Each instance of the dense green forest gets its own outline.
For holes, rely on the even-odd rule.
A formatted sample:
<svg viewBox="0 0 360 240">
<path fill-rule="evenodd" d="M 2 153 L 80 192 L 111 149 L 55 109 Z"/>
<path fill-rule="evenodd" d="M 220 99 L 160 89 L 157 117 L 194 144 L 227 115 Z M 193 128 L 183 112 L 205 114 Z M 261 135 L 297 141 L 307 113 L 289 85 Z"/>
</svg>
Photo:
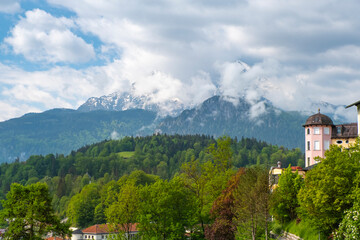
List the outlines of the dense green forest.
<svg viewBox="0 0 360 240">
<path fill-rule="evenodd" d="M 126 137 L 120 140 L 103 142 L 78 149 L 67 156 L 60 155 L 32 156 L 26 161 L 0 165 L 1 196 L 7 200 L 1 202 L 4 209 L 0 211 L 2 221 L 13 219 L 14 211 L 22 209 L 24 221 L 19 219 L 18 223 L 29 221 L 59 227 L 55 230 L 61 236 L 68 234 L 68 225 L 83 228 L 95 224 L 107 223 L 116 231 L 125 238 L 133 223 L 137 223 L 138 234 L 145 239 L 193 239 L 223 240 L 234 239 L 269 239 L 269 230 L 278 233 L 284 228 L 289 229 L 306 239 L 324 239 L 332 235 L 337 239 L 358 239 L 360 235 L 359 218 L 359 176 L 360 142 L 345 150 L 333 145 L 326 153 L 326 159 L 319 159 L 318 165 L 308 172 L 305 179 L 292 170 L 290 165 L 303 165 L 303 155 L 299 149 L 289 150 L 285 148 L 271 145 L 252 139 L 232 139 L 228 137 L 214 138 L 202 135 L 184 136 L 153 135 L 146 137 Z M 47 196 L 44 201 L 51 202 L 54 210 L 46 210 L 48 220 L 34 220 L 38 215 L 26 214 L 26 212 L 36 211 L 37 203 L 43 196 Z M 275 165 L 279 160 L 284 167 L 289 166 L 280 176 L 277 187 L 272 191 L 268 168 Z M 20 225 L 11 221 L 3 225 L 9 227 L 8 237 L 13 233 L 45 235 L 47 229 L 31 233 L 25 224 Z M 19 195 L 23 196 L 25 205 L 15 200 Z M 68 219 L 67 223 L 61 224 L 59 218 Z M 272 215 L 275 221 L 270 220 Z"/>
<path fill-rule="evenodd" d="M 174 224 L 166 228 L 166 232 L 156 233 L 165 236 L 173 236 L 173 239 L 182 239 L 184 229 L 191 228 L 195 235 L 200 234 L 198 239 L 202 239 L 207 230 L 210 235 L 212 230 L 205 228 L 212 220 L 211 210 L 213 203 L 225 188 L 238 169 L 243 167 L 258 166 L 258 172 L 267 174 L 267 169 L 280 161 L 284 165 L 303 165 L 303 155 L 299 148 L 290 150 L 253 139 L 243 138 L 239 140 L 235 138 L 224 137 L 217 139 L 203 135 L 155 135 L 144 137 L 125 137 L 120 140 L 105 141 L 78 149 L 66 156 L 49 154 L 45 156 L 38 155 L 32 156 L 26 161 L 22 162 L 18 160 L 12 164 L 4 163 L 0 165 L 0 197 L 4 199 L 14 182 L 27 186 L 40 182 L 47 184 L 52 201 L 52 205 L 57 215 L 62 218 L 68 218 L 72 225 L 82 228 L 95 224 L 109 222 L 119 224 L 139 222 L 144 235 L 152 233 L 152 227 L 146 223 L 165 221 L 162 217 L 156 220 L 156 216 L 167 215 L 165 224 Z M 120 211 L 131 211 L 120 204 L 128 199 L 134 199 L 134 193 L 140 202 L 131 201 L 134 205 L 131 209 L 137 209 L 137 214 Z M 177 205 L 175 209 L 173 202 Z"/>
<path fill-rule="evenodd" d="M 55 199 L 68 198 L 77 193 L 88 183 L 105 177 L 115 181 L 125 174 L 129 174 L 137 169 L 149 174 L 154 174 L 164 179 L 170 179 L 179 172 L 181 165 L 194 159 L 198 159 L 203 162 L 209 159 L 210 155 L 207 149 L 210 145 L 216 143 L 215 139 L 209 136 L 199 135 L 176 135 L 172 136 L 166 135 L 154 135 L 145 137 L 126 137 L 120 140 L 110 140 L 84 147 L 72 152 L 67 156 L 50 154 L 45 156 L 37 155 L 31 156 L 26 162 L 17 161 L 13 163 L 4 163 L 0 165 L 0 192 L 2 199 L 14 181 L 24 185 L 42 181 L 48 182 L 51 187 L 52 193 L 56 195 Z M 233 153 L 231 163 L 236 168 L 258 164 L 275 165 L 279 160 L 286 166 L 290 164 L 294 165 L 303 164 L 303 156 L 300 149 L 289 150 L 285 148 L 272 145 L 253 139 L 244 138 L 239 140 L 235 138 L 231 140 L 231 148 Z"/>
</svg>

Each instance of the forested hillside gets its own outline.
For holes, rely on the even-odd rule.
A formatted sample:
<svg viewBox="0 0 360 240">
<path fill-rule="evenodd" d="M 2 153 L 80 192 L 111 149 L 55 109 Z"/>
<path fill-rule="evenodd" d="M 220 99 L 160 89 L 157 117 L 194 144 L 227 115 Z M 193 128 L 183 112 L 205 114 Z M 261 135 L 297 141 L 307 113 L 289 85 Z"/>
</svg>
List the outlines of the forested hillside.
<svg viewBox="0 0 360 240">
<path fill-rule="evenodd" d="M 120 140 L 107 141 L 84 147 L 72 152 L 67 156 L 50 154 L 45 156 L 37 155 L 32 156 L 25 162 L 17 161 L 11 164 L 5 163 L 0 165 L 0 192 L 2 199 L 10 188 L 11 183 L 16 182 L 26 185 L 40 181 L 48 183 L 53 196 L 54 206 L 58 213 L 64 214 L 71 197 L 80 192 L 82 188 L 90 182 L 107 182 L 111 180 L 117 180 L 126 174 L 130 174 L 134 171 L 140 170 L 147 174 L 156 175 L 163 179 L 170 179 L 178 173 L 182 164 L 197 159 L 201 162 L 205 162 L 211 158 L 208 148 L 211 144 L 215 144 L 216 140 L 210 136 L 198 135 L 188 135 L 184 136 L 178 135 L 171 136 L 165 135 L 155 135 L 144 137 L 126 137 Z M 231 146 L 232 152 L 231 163 L 233 167 L 238 168 L 243 166 L 258 165 L 264 164 L 271 167 L 281 160 L 284 166 L 303 164 L 303 156 L 300 149 L 289 150 L 285 148 L 272 145 L 252 139 L 239 139 L 231 139 Z"/>
</svg>

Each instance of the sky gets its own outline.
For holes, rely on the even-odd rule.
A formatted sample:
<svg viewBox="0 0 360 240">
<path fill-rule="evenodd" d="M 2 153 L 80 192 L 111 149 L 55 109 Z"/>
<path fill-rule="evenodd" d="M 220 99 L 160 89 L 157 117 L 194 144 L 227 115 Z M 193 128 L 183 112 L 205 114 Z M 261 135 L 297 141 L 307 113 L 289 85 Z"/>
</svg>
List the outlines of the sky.
<svg viewBox="0 0 360 240">
<path fill-rule="evenodd" d="M 211 96 L 218 94 L 237 100 L 241 96 L 254 105 L 265 98 L 281 109 L 316 112 L 318 103 L 325 102 L 336 105 L 348 105 L 360 99 L 360 65 L 360 1 L 354 0 L 341 1 L 329 0 L 247 0 L 100 0 L 0 0 L 0 121 L 20 116 L 29 112 L 39 112 L 54 108 L 77 108 L 90 97 L 98 97 L 116 92 L 131 92 L 135 95 L 147 95 L 155 104 L 175 99 L 188 107 L 195 106 Z M 353 117 L 355 109 L 335 108 L 337 112 Z M 256 109 L 262 109 L 258 104 Z"/>
</svg>

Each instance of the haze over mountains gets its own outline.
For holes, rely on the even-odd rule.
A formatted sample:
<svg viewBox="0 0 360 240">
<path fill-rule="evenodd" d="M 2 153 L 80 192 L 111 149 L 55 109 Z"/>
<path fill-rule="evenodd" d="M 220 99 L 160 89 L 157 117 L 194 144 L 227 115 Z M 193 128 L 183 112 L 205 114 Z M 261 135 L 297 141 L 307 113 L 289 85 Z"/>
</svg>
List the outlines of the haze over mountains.
<svg viewBox="0 0 360 240">
<path fill-rule="evenodd" d="M 147 96 L 134 96 L 130 93 L 115 93 L 110 95 L 97 98 L 91 98 L 76 110 L 64 109 L 55 109 L 39 113 L 31 113 L 18 118 L 8 120 L 0 123 L 0 162 L 11 162 L 18 158 L 25 161 L 30 155 L 55 153 L 66 154 L 83 146 L 108 139 L 116 139 L 126 136 L 141 136 L 155 133 L 178 134 L 203 134 L 216 136 L 227 135 L 233 137 L 252 137 L 273 144 L 282 145 L 289 148 L 304 147 L 303 125 L 309 113 L 282 110 L 273 106 L 271 102 L 263 98 L 257 101 L 250 102 L 244 98 L 235 99 L 228 97 L 215 96 L 206 100 L 201 104 L 193 108 L 184 110 L 184 105 L 175 100 L 159 105 L 152 103 Z M 337 121 L 344 122 L 345 117 L 335 110 L 343 107 L 323 103 L 324 107 L 333 112 L 327 113 Z"/>
</svg>

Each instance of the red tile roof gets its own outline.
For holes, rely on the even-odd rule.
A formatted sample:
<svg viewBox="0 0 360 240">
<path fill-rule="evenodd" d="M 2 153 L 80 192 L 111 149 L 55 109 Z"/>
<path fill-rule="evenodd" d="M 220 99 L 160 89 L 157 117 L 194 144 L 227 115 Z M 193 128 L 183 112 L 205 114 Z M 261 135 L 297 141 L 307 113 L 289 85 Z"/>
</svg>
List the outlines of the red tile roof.
<svg viewBox="0 0 360 240">
<path fill-rule="evenodd" d="M 82 230 L 83 233 L 93 234 L 110 233 L 110 230 L 108 224 L 98 224 L 94 225 Z M 131 232 L 136 232 L 137 230 L 137 223 L 135 223 L 131 225 Z M 111 232 L 113 232 L 112 230 Z"/>
<path fill-rule="evenodd" d="M 94 225 L 82 230 L 83 233 L 109 233 L 109 229 L 107 224 L 102 224 L 100 225 Z"/>
<path fill-rule="evenodd" d="M 65 240 L 63 238 L 59 237 L 48 237 L 50 238 L 46 238 L 46 240 Z"/>
</svg>

